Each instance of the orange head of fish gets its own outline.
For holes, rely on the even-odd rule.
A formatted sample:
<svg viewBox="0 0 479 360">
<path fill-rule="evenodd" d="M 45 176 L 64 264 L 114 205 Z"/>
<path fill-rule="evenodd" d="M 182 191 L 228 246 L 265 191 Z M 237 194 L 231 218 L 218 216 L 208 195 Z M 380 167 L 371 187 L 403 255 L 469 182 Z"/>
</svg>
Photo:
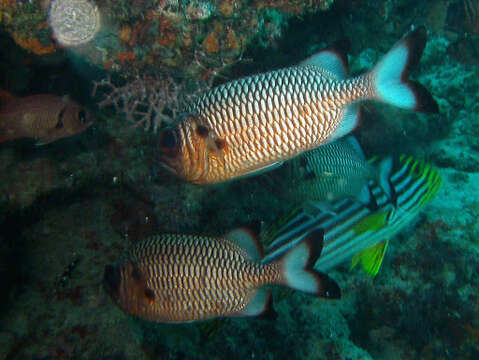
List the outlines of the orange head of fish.
<svg viewBox="0 0 479 360">
<path fill-rule="evenodd" d="M 164 167 L 178 176 L 192 183 L 204 183 L 209 175 L 210 166 L 215 155 L 215 149 L 210 145 L 214 142 L 212 132 L 204 125 L 202 125 L 200 119 L 194 115 L 189 115 L 180 121 L 176 127 L 164 130 L 160 134 L 159 142 L 160 152 L 160 162 Z"/>
<path fill-rule="evenodd" d="M 155 292 L 147 286 L 145 277 L 139 267 L 130 261 L 124 264 L 114 265 L 106 265 L 103 280 L 103 286 L 105 290 L 119 307 L 126 312 L 133 315 L 144 318 L 149 318 L 155 302 Z"/>
</svg>

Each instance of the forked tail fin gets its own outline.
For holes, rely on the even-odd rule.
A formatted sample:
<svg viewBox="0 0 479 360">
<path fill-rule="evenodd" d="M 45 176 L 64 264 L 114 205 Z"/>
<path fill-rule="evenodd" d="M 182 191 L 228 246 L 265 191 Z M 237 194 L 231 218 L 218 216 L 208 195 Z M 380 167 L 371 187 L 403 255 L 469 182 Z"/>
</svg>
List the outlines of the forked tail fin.
<svg viewBox="0 0 479 360">
<path fill-rule="evenodd" d="M 387 156 L 380 161 L 377 168 L 377 178 L 378 184 L 384 192 L 387 195 L 388 199 L 392 199 L 392 190 L 389 178 L 390 179 L 392 171 L 393 161 L 391 156 Z"/>
<path fill-rule="evenodd" d="M 399 107 L 423 112 L 434 113 L 438 113 L 438 105 L 429 92 L 423 86 L 416 82 L 409 80 L 410 70 L 417 65 L 425 47 L 427 36 L 425 27 L 420 27 L 411 32 L 396 44 L 375 66 L 371 72 L 375 87 L 374 91 L 376 99 Z"/>
<path fill-rule="evenodd" d="M 312 232 L 294 247 L 285 253 L 280 258 L 273 260 L 281 265 L 281 277 L 280 284 L 291 288 L 318 296 L 333 299 L 340 298 L 341 294 L 340 289 L 336 282 L 326 275 L 315 270 L 314 266 L 320 255 L 322 250 L 324 234 L 324 230 L 320 229 Z"/>
</svg>

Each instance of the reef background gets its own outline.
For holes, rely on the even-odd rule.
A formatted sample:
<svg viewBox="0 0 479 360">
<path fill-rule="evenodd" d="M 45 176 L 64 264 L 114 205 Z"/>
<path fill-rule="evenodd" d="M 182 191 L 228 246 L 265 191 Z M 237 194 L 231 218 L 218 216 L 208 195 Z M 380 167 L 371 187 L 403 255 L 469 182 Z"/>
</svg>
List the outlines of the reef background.
<svg viewBox="0 0 479 360">
<path fill-rule="evenodd" d="M 105 21 L 93 42 L 79 48 L 63 49 L 53 40 L 46 20 L 49 1 L 0 1 L 1 34 L 0 87 L 19 96 L 36 93 L 68 94 L 95 111 L 96 124 L 79 136 L 37 148 L 30 139 L 0 144 L 0 274 L 3 281 L 0 314 L 0 359 L 214 359 L 479 359 L 479 299 L 477 274 L 479 270 L 479 95 L 478 2 L 473 0 L 407 1 L 194 1 L 97 1 Z M 116 261 L 131 244 L 155 232 L 178 231 L 217 235 L 230 228 L 259 219 L 267 225 L 288 208 L 275 197 L 274 173 L 221 185 L 200 187 L 180 182 L 158 166 L 154 131 L 143 131 L 143 125 L 108 106 L 97 109 L 108 89 L 91 96 L 94 86 L 110 73 L 119 88 L 139 78 L 181 85 L 181 93 L 260 71 L 291 65 L 340 38 L 351 39 L 351 73 L 367 70 L 412 26 L 423 24 L 428 28 L 429 42 L 414 76 L 432 92 L 441 107 L 439 116 L 426 116 L 375 104 L 368 105 L 365 118 L 355 133 L 368 155 L 406 153 L 425 159 L 439 168 L 444 180 L 440 194 L 411 225 L 391 241 L 381 270 L 374 280 L 346 265 L 329 273 L 342 287 L 343 299 L 331 303 L 296 293 L 285 298 L 275 290 L 275 307 L 280 316 L 273 322 L 257 319 L 239 319 L 178 326 L 154 324 L 132 318 L 115 307 L 100 286 L 105 264 Z M 166 114 L 173 112 L 174 100 L 164 104 Z"/>
</svg>

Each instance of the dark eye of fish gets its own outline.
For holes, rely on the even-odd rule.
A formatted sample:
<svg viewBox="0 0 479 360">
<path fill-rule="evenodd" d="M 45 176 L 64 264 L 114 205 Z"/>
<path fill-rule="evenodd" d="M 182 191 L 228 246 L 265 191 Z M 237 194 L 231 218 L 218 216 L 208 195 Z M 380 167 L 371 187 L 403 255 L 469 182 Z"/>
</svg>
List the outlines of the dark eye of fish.
<svg viewBox="0 0 479 360">
<path fill-rule="evenodd" d="M 58 116 L 58 120 L 56 125 L 55 127 L 56 129 L 60 129 L 63 128 L 64 124 L 63 123 L 63 119 L 65 111 L 65 108 L 62 108 Z"/>
<path fill-rule="evenodd" d="M 84 110 L 80 110 L 78 113 L 78 118 L 82 124 L 86 123 L 86 112 Z"/>
<path fill-rule="evenodd" d="M 205 138 L 208 136 L 209 130 L 208 128 L 202 125 L 198 125 L 196 129 L 197 134 L 198 134 L 200 137 Z"/>
<path fill-rule="evenodd" d="M 146 288 L 144 292 L 146 298 L 151 301 L 154 301 L 155 297 L 155 295 L 152 289 L 148 288 Z"/>
</svg>

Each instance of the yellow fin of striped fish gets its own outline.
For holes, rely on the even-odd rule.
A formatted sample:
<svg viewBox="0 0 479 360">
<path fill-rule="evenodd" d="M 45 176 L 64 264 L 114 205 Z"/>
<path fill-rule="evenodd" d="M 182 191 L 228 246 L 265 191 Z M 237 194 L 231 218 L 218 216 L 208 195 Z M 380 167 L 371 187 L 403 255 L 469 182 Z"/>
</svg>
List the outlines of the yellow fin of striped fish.
<svg viewBox="0 0 479 360">
<path fill-rule="evenodd" d="M 360 261 L 363 269 L 367 274 L 373 277 L 376 276 L 379 271 L 385 255 L 388 243 L 388 241 L 383 241 L 369 248 L 364 250 L 353 257 L 351 265 L 349 270 L 353 269 Z"/>
<path fill-rule="evenodd" d="M 377 230 L 383 227 L 386 223 L 389 215 L 389 211 L 384 211 L 375 213 L 368 216 L 363 220 L 356 224 L 352 229 L 358 234 L 360 234 L 368 231 Z"/>
</svg>

